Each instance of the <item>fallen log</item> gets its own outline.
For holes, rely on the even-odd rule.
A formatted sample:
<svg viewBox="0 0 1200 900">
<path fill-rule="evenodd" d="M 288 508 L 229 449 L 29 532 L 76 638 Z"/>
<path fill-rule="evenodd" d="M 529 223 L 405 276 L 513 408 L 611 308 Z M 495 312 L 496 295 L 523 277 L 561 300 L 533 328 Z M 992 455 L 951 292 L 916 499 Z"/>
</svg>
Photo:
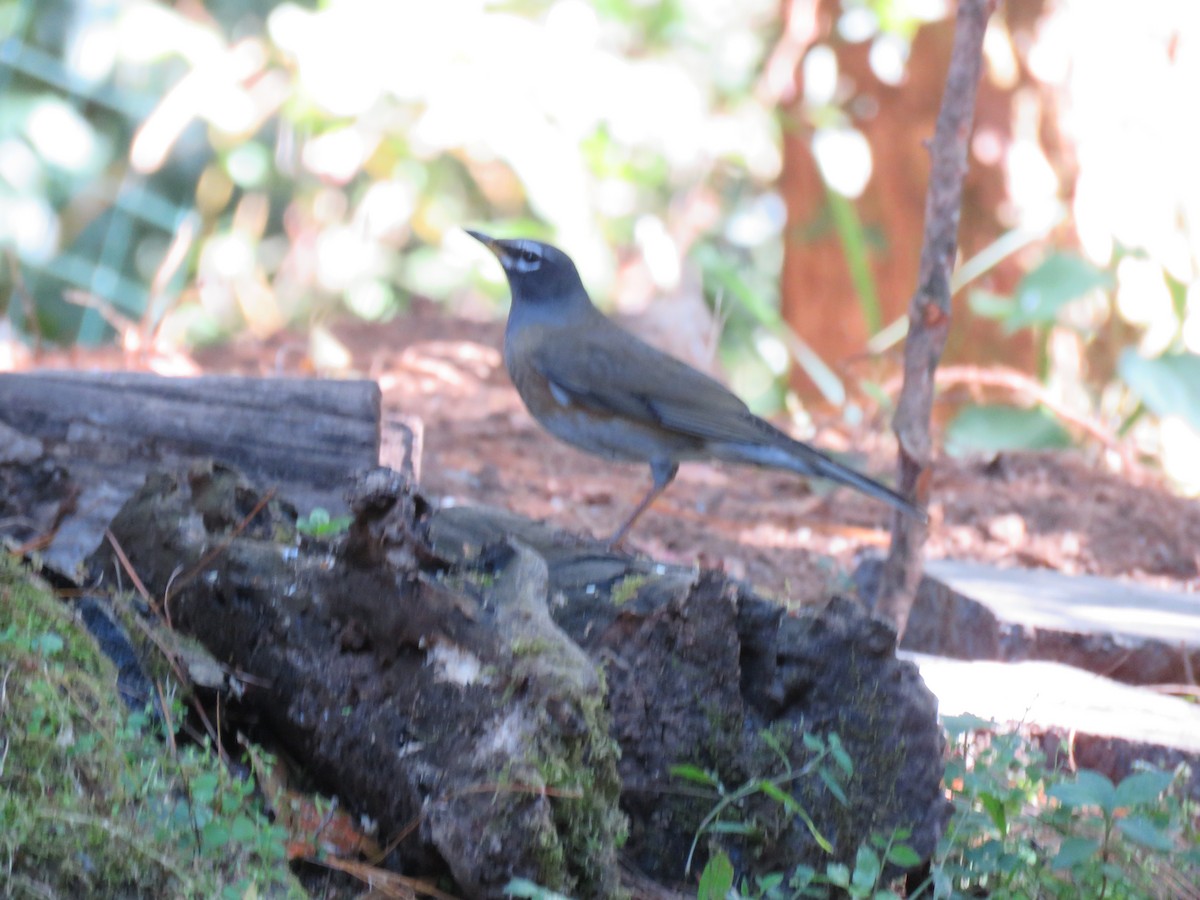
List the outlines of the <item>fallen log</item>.
<svg viewBox="0 0 1200 900">
<path fill-rule="evenodd" d="M 332 543 L 296 536 L 293 512 L 220 465 L 152 476 L 111 523 L 114 540 L 175 628 L 200 640 L 230 671 L 245 673 L 239 712 L 260 722 L 342 806 L 376 821 L 383 846 L 402 834 L 390 863 L 409 873 L 450 874 L 467 896 L 497 896 L 516 875 L 580 898 L 615 896 L 621 865 L 668 883 L 693 879 L 708 852 L 720 847 L 747 876 L 847 860 L 870 835 L 909 831 L 906 842 L 925 859 L 933 852 L 950 810 L 941 790 L 944 744 L 934 701 L 911 663 L 897 660 L 892 629 L 843 598 L 791 615 L 720 574 L 670 567 L 618 554 L 503 513 L 469 509 L 434 510 L 397 474 L 381 469 L 359 478 L 349 494 L 355 519 L 347 535 Z M 696 785 L 699 772 L 741 798 L 722 807 L 724 828 L 705 827 L 722 796 Z M 106 542 L 89 559 L 92 575 L 111 582 L 120 563 Z M 792 799 L 787 805 L 760 785 L 769 782 Z M 685 868 L 694 842 L 699 845 L 689 876 Z M 683 764 L 692 780 L 671 774 Z"/>
<path fill-rule="evenodd" d="M 217 458 L 237 467 L 264 488 L 277 488 L 304 513 L 321 506 L 336 512 L 343 506 L 342 495 L 348 474 L 378 464 L 381 444 L 380 391 L 375 382 L 231 377 L 166 378 L 146 373 L 48 371 L 0 375 L 0 518 L 19 524 L 5 533 L 20 540 L 43 538 L 42 559 L 68 576 L 99 541 L 110 520 L 153 470 L 184 467 L 197 458 Z"/>
</svg>

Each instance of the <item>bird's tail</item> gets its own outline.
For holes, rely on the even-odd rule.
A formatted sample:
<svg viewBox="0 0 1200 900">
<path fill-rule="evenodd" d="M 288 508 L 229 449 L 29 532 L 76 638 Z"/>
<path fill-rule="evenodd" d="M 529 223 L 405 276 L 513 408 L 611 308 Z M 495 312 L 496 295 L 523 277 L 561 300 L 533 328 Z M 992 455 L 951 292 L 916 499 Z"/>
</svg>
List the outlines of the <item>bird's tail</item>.
<svg viewBox="0 0 1200 900">
<path fill-rule="evenodd" d="M 923 522 L 928 522 L 928 514 L 892 489 L 838 462 L 821 451 L 792 439 L 780 431 L 773 435 L 775 442 L 768 444 L 731 443 L 720 445 L 708 444 L 715 457 L 734 462 L 747 463 L 792 471 L 809 478 L 818 477 L 849 486 L 868 496 L 888 504 L 898 510 Z"/>
</svg>

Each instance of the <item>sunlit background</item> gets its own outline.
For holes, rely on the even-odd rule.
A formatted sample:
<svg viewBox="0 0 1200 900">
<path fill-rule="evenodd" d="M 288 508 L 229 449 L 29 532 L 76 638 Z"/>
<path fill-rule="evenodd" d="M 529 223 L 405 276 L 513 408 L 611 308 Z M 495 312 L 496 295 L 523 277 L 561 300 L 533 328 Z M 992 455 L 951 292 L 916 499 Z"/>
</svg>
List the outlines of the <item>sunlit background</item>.
<svg viewBox="0 0 1200 900">
<path fill-rule="evenodd" d="M 488 3 L 477 0 L 327 0 L 323 3 L 10 0 L 0 4 L 0 369 L 32 365 L 47 346 L 186 349 L 248 333 L 264 340 L 288 328 L 306 334 L 317 370 L 351 367 L 326 324 L 342 315 L 377 321 L 403 315 L 417 297 L 443 304 L 448 314 L 500 317 L 507 294 L 499 270 L 460 228 L 553 239 L 575 258 L 591 291 L 611 311 L 643 315 L 673 352 L 717 369 L 759 410 L 831 409 L 851 423 L 889 410 L 920 243 L 927 154 L 952 36 L 952 6 L 937 0 L 572 0 Z M 1192 122 L 1200 83 L 1200 5 L 1191 0 L 1153 0 L 1132 15 L 1120 0 L 1009 0 L 991 22 L 963 218 L 956 312 L 938 418 L 947 451 L 1081 445 L 1115 466 L 1135 456 L 1160 464 L 1182 489 L 1200 492 L 1200 131 Z"/>
</svg>

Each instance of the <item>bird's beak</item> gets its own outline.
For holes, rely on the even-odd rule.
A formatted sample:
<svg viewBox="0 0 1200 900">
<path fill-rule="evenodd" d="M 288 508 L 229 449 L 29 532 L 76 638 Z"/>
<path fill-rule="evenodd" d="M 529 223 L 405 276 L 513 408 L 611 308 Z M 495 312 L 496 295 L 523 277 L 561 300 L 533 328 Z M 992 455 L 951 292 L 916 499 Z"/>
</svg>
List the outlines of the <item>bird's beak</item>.
<svg viewBox="0 0 1200 900">
<path fill-rule="evenodd" d="M 483 233 L 468 229 L 464 229 L 466 233 L 481 243 L 498 256 L 501 256 L 501 248 L 497 240 Z"/>
<path fill-rule="evenodd" d="M 502 267 L 507 273 L 510 260 L 510 252 L 503 241 L 491 237 L 482 233 L 468 229 L 464 229 L 466 233 L 480 242 L 492 252 L 499 261 Z"/>
</svg>

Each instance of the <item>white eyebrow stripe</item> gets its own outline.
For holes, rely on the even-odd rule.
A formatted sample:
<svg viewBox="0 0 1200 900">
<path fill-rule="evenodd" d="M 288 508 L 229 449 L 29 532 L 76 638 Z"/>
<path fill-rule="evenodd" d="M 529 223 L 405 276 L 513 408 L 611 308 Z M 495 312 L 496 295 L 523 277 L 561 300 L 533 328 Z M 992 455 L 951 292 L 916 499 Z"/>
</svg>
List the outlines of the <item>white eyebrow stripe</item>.
<svg viewBox="0 0 1200 900">
<path fill-rule="evenodd" d="M 540 247 L 536 242 L 525 239 L 521 239 L 513 242 L 514 251 L 512 261 L 512 269 L 523 273 L 537 270 L 541 266 L 543 254 Z M 536 258 L 528 261 L 522 256 L 526 253 L 532 253 Z"/>
</svg>

